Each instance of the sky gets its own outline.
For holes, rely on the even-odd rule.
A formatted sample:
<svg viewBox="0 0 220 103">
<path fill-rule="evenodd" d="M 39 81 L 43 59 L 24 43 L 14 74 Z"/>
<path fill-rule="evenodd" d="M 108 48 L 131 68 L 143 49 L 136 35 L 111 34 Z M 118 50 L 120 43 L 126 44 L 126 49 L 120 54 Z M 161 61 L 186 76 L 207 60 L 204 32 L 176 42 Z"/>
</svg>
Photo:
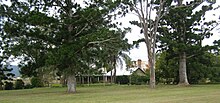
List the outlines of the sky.
<svg viewBox="0 0 220 103">
<path fill-rule="evenodd" d="M 133 14 L 128 14 L 126 17 L 118 19 L 118 21 L 121 21 L 123 25 L 123 26 L 127 27 L 131 27 L 132 29 L 132 31 L 126 35 L 126 39 L 127 37 L 129 41 L 129 43 L 133 43 L 132 42 L 141 38 L 143 38 L 143 34 L 140 34 L 140 28 L 136 26 L 134 26 L 130 24 L 129 23 L 130 20 L 138 20 L 138 17 Z M 131 50 L 129 54 L 132 59 L 133 60 L 142 59 L 140 60 L 147 61 L 147 50 L 146 45 L 145 43 L 141 43 L 139 46 L 139 48 L 135 48 Z M 203 40 L 202 44 L 203 46 L 206 45 L 212 45 L 213 41 L 216 40 L 220 39 L 220 30 L 215 29 L 211 32 L 215 35 L 212 36 L 208 39 Z M 206 13 L 205 18 L 206 16 L 206 21 L 215 20 L 220 20 L 218 19 L 220 16 L 220 9 L 218 9 L 216 10 L 210 11 Z M 217 5 L 220 5 L 220 0 L 216 0 L 216 5 L 214 5 L 214 7 L 217 7 Z M 187 2 L 188 1 L 193 1 L 191 0 L 184 0 L 183 3 Z M 205 5 L 209 3 L 205 2 L 202 4 Z M 200 9 L 202 7 L 200 6 L 196 9 Z M 214 13 L 217 16 L 213 16 Z M 216 27 L 219 28 L 220 28 L 220 26 Z"/>
</svg>

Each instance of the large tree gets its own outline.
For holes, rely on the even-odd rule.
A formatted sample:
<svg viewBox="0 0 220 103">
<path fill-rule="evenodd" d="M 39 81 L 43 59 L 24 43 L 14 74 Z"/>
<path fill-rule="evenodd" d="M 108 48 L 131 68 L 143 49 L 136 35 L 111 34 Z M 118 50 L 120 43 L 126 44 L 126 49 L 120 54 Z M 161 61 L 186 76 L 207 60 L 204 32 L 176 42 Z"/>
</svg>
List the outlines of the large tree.
<svg viewBox="0 0 220 103">
<path fill-rule="evenodd" d="M 45 66 L 52 66 L 63 75 L 67 76 L 68 93 L 76 93 L 76 76 L 92 65 L 89 64 L 95 65 L 97 69 L 101 64 L 100 62 L 105 61 L 101 57 L 105 51 L 106 45 L 114 45 L 114 43 L 119 43 L 123 41 L 124 36 L 126 32 L 118 29 L 109 29 L 117 26 L 111 23 L 112 17 L 113 16 L 108 14 L 115 9 L 117 2 L 107 1 L 93 1 L 93 0 L 83 3 L 87 6 L 82 6 L 78 3 L 71 0 L 43 0 L 35 1 L 32 0 L 28 1 L 12 1 L 10 6 L 3 3 L 1 3 L 0 8 L 1 20 L 4 22 L 1 22 L 2 27 L 1 36 L 3 40 L 3 48 L 5 52 L 4 55 L 12 55 L 16 57 L 20 57 L 23 59 L 22 64 L 24 69 L 35 69 L 31 71 L 31 75 L 38 70 L 38 68 Z"/>
<path fill-rule="evenodd" d="M 146 43 L 148 58 L 148 62 L 150 70 L 150 88 L 155 88 L 155 68 L 156 50 L 156 45 L 157 33 L 158 23 L 162 16 L 166 13 L 168 9 L 166 7 L 170 5 L 172 1 L 173 0 L 124 0 L 124 3 L 129 5 L 129 7 L 132 13 L 134 13 L 139 19 L 140 20 L 131 21 L 130 23 L 137 26 L 141 28 L 141 33 L 145 34 L 144 35 L 144 39 L 138 41 L 142 41 Z"/>
<path fill-rule="evenodd" d="M 206 12 L 212 9 L 211 5 L 209 6 L 202 6 L 202 9 L 193 13 L 193 10 L 201 4 L 203 2 L 199 2 L 195 1 L 183 5 L 180 1 L 178 5 L 178 6 L 171 8 L 167 15 L 162 18 L 160 22 L 160 30 L 159 28 L 160 34 L 159 38 L 160 40 L 160 46 L 163 50 L 167 50 L 169 53 L 174 55 L 179 58 L 179 85 L 189 85 L 189 83 L 187 77 L 187 65 L 186 67 L 187 61 L 186 63 L 187 58 L 191 58 L 196 56 L 197 55 L 201 55 L 202 51 L 203 51 L 207 48 L 206 47 L 202 47 L 202 39 L 210 37 L 211 33 L 210 32 L 216 25 L 215 26 L 215 21 L 208 22 L 204 22 L 205 18 L 204 16 Z"/>
<path fill-rule="evenodd" d="M 208 79 L 212 81 L 210 82 L 214 82 L 214 80 L 219 74 L 219 68 L 216 64 L 219 62 L 216 56 L 212 53 L 210 53 L 206 51 L 201 51 L 204 52 L 199 54 L 201 55 L 197 55 L 192 58 L 188 58 L 187 61 L 187 73 L 188 81 L 190 84 L 205 83 Z M 178 65 L 178 57 L 173 55 L 172 54 L 171 52 L 163 51 L 158 57 L 156 63 L 156 71 L 158 80 L 161 82 L 169 84 L 178 84 L 179 78 Z"/>
</svg>

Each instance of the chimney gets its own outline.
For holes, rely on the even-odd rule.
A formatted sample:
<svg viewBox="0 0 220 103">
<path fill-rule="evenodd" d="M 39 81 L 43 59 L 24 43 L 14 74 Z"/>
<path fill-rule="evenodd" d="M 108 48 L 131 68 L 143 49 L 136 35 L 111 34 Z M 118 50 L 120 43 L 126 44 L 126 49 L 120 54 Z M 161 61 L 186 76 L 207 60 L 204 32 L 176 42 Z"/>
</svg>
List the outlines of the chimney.
<svg viewBox="0 0 220 103">
<path fill-rule="evenodd" d="M 138 59 L 137 62 L 137 67 L 141 69 L 142 60 L 140 59 Z"/>
</svg>

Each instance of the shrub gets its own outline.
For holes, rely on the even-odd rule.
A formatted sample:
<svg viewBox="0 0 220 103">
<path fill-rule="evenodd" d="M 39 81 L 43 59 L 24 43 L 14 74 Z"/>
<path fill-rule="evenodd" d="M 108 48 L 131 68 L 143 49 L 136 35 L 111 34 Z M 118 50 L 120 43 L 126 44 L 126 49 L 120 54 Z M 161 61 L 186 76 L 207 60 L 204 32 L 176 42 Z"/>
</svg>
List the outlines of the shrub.
<svg viewBox="0 0 220 103">
<path fill-rule="evenodd" d="M 30 89 L 34 87 L 30 84 L 26 84 L 24 87 L 24 89 Z"/>
<path fill-rule="evenodd" d="M 0 79 L 0 90 L 3 90 L 3 87 L 2 86 L 3 84 Z"/>
<path fill-rule="evenodd" d="M 116 83 L 123 84 L 129 84 L 129 77 L 124 75 L 122 76 L 117 76 L 116 81 Z"/>
<path fill-rule="evenodd" d="M 5 90 L 13 90 L 13 83 L 11 82 L 7 82 L 6 80 L 5 85 Z"/>
<path fill-rule="evenodd" d="M 33 77 L 31 80 L 32 87 L 43 87 L 43 83 L 40 78 L 37 77 Z"/>
<path fill-rule="evenodd" d="M 23 89 L 24 87 L 24 82 L 20 79 L 19 79 L 15 81 L 15 89 Z"/>
<path fill-rule="evenodd" d="M 132 75 L 131 78 L 131 84 L 139 85 L 144 84 L 146 84 L 149 80 L 150 79 L 146 76 L 144 76 Z"/>
</svg>

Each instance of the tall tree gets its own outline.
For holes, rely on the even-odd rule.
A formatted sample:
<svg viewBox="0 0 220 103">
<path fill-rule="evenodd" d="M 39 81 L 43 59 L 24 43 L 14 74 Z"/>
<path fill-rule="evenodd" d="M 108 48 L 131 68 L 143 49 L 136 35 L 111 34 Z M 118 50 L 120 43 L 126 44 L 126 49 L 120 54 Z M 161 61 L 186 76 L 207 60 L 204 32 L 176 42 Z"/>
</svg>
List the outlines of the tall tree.
<svg viewBox="0 0 220 103">
<path fill-rule="evenodd" d="M 115 42 L 121 42 L 125 32 L 122 31 L 115 27 L 117 26 L 111 23 L 112 17 L 113 16 L 108 14 L 115 9 L 117 3 L 110 1 L 100 2 L 102 1 L 93 1 L 93 0 L 83 3 L 87 6 L 82 6 L 78 3 L 71 0 L 43 0 L 35 1 L 32 0 L 28 1 L 12 1 L 10 6 L 3 3 L 1 3 L 0 11 L 1 17 L 2 22 L 1 23 L 2 27 L 1 36 L 5 45 L 4 46 L 5 55 L 12 55 L 23 58 L 23 64 L 26 65 L 26 69 L 30 67 L 37 70 L 41 67 L 49 65 L 55 67 L 55 69 L 67 77 L 67 82 L 68 88 L 67 92 L 72 93 L 76 93 L 76 76 L 85 69 L 88 69 L 91 63 L 96 65 L 98 69 L 100 63 L 104 60 L 100 57 L 105 50 L 105 45 L 111 45 Z M 114 29 L 110 29 L 111 28 L 116 28 Z"/>
<path fill-rule="evenodd" d="M 197 55 L 192 58 L 187 58 L 187 72 L 188 82 L 191 84 L 197 84 L 201 82 L 205 83 L 208 79 L 212 81 L 210 82 L 213 82 L 212 78 L 216 78 L 217 77 L 215 74 L 219 75 L 219 68 L 215 63 L 219 62 L 213 54 L 214 53 L 210 53 L 204 50 L 205 51 L 203 51 L 199 53 L 201 55 Z M 156 70 L 157 76 L 159 80 L 164 80 L 160 82 L 163 82 L 168 84 L 172 83 L 173 84 L 178 84 L 179 78 L 178 65 L 178 60 L 179 58 L 171 53 L 172 52 L 163 51 L 159 56 L 157 59 L 156 64 Z M 215 73 L 213 72 L 216 71 Z"/>
<path fill-rule="evenodd" d="M 118 70 L 119 69 L 123 69 L 123 64 L 124 66 L 123 61 L 125 61 L 125 65 L 129 65 L 131 61 L 131 58 L 128 56 L 130 55 L 128 55 L 122 51 L 120 51 L 114 55 L 112 55 L 111 62 L 112 62 L 112 66 L 113 68 L 111 69 L 114 69 L 110 71 L 113 73 L 111 80 L 111 82 L 112 82 L 116 83 L 116 79 L 117 75 L 116 77 L 117 72 L 117 68 L 115 67 L 119 66 Z"/>
<path fill-rule="evenodd" d="M 161 42 L 159 43 L 162 45 L 158 46 L 165 50 L 167 50 L 174 55 L 179 57 L 179 85 L 189 85 L 189 83 L 187 77 L 187 70 L 186 66 L 187 62 L 186 63 L 187 58 L 190 58 L 200 54 L 201 52 L 205 50 L 205 47 L 203 48 L 201 43 L 204 38 L 208 38 L 211 34 L 210 31 L 213 30 L 208 28 L 213 28 L 213 25 L 215 25 L 215 21 L 207 22 L 202 22 L 202 20 L 206 20 L 204 16 L 207 10 L 208 11 L 212 9 L 212 7 L 210 6 L 204 6 L 203 5 L 202 10 L 194 12 L 193 14 L 193 11 L 197 6 L 201 4 L 201 2 L 197 2 L 195 1 L 193 2 L 188 3 L 185 5 L 179 5 L 183 3 L 178 4 L 178 6 L 172 8 L 167 15 L 162 18 L 160 24 L 161 24 L 160 33 L 161 34 L 159 38 Z"/>
<path fill-rule="evenodd" d="M 110 45 L 106 45 L 107 49 L 106 47 L 107 51 L 106 49 L 106 56 L 104 57 L 108 57 L 104 59 L 107 59 L 108 67 L 107 65 L 108 69 L 107 67 L 108 70 L 106 71 L 111 71 L 111 83 L 115 82 L 113 83 L 115 83 L 116 79 L 116 71 L 117 73 L 116 67 L 119 66 L 122 70 L 123 68 L 123 61 L 125 61 L 125 65 L 130 64 L 128 63 L 132 60 L 131 59 L 126 53 L 123 52 L 128 52 L 132 46 L 133 45 L 128 44 L 128 40 L 126 38 L 124 41 L 120 42 L 114 42 L 114 44 Z M 114 47 L 111 46 L 114 45 Z"/>
<path fill-rule="evenodd" d="M 125 0 L 125 4 L 128 4 L 131 10 L 134 14 L 138 16 L 139 20 L 137 21 L 131 21 L 131 25 L 132 24 L 136 25 L 141 28 L 141 33 L 145 34 L 144 35 L 144 39 L 141 41 L 144 41 L 146 43 L 148 58 L 148 62 L 150 70 L 150 88 L 155 88 L 155 68 L 156 50 L 156 45 L 157 33 L 158 23 L 161 18 L 166 12 L 168 9 L 165 7 L 171 4 L 172 0 L 127 0 L 127 1 Z M 155 14 L 156 14 L 156 16 L 152 16 Z"/>
</svg>

